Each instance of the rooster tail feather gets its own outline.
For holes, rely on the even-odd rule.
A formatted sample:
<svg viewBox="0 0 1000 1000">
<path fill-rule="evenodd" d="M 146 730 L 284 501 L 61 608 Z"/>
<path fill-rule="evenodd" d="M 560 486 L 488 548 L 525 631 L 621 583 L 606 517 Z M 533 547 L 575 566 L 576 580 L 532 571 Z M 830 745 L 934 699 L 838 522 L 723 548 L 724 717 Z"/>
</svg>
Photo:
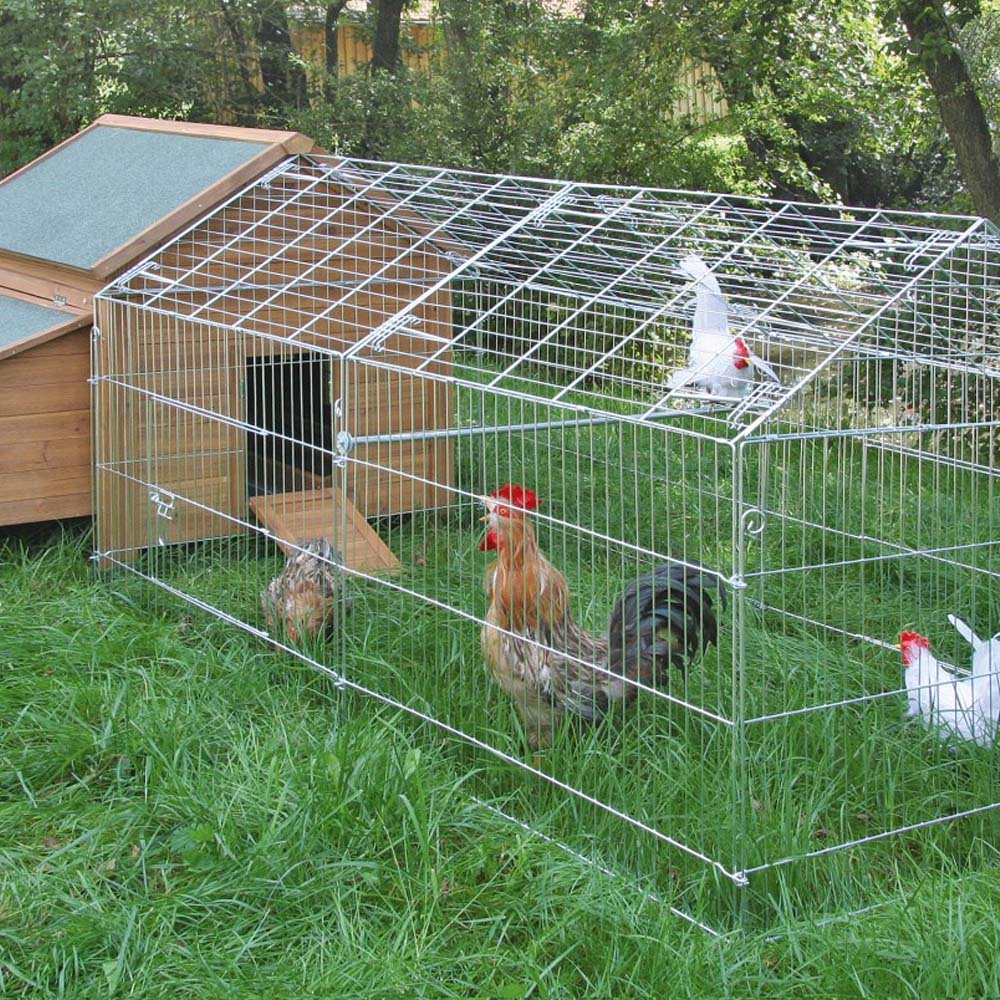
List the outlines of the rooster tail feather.
<svg viewBox="0 0 1000 1000">
<path fill-rule="evenodd" d="M 593 679 L 578 679 L 571 682 L 564 693 L 563 706 L 567 712 L 580 718 L 589 723 L 595 723 L 603 719 L 607 712 L 613 699 L 606 687 L 594 683 Z"/>
<path fill-rule="evenodd" d="M 614 675 L 651 685 L 665 683 L 671 666 L 683 672 L 697 656 L 718 639 L 718 623 L 716 615 L 716 597 L 720 609 L 726 606 L 726 592 L 720 579 L 700 567 L 675 564 L 663 564 L 628 585 L 614 607 L 609 624 L 609 670 Z M 632 698 L 636 689 L 630 684 L 625 697 Z"/>
</svg>

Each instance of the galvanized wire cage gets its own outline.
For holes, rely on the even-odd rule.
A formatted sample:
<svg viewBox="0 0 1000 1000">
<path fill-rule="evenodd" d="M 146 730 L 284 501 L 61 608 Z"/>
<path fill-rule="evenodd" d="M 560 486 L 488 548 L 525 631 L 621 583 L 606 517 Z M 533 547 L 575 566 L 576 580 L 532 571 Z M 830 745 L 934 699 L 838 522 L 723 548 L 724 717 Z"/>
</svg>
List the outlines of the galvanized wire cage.
<svg viewBox="0 0 1000 1000">
<path fill-rule="evenodd" d="M 858 909 L 890 888 L 899 866 L 968 847 L 996 830 L 997 768 L 991 747 L 944 734 L 931 718 L 905 719 L 908 697 L 897 642 L 902 630 L 922 631 L 947 660 L 967 669 L 972 651 L 947 618 L 953 613 L 987 636 L 1000 629 L 1000 337 L 1000 233 L 981 220 L 521 178 L 306 155 L 289 160 L 100 293 L 94 352 L 97 562 L 131 572 L 453 737 L 456 767 L 477 800 L 605 870 L 628 873 L 682 915 L 708 928 L 805 900 L 812 911 Z M 483 664 L 482 631 L 498 639 L 501 659 L 537 656 L 558 670 L 608 679 L 610 653 L 601 645 L 620 594 L 662 565 L 698 576 L 719 635 L 652 677 L 626 677 L 596 723 L 579 724 L 577 708 L 554 710 L 539 741 L 524 708 Z M 567 638 L 569 626 L 497 624 L 495 559 L 479 519 L 505 483 L 535 492 L 541 504 L 504 512 L 526 530 L 569 589 L 569 613 L 596 641 Z M 679 265 L 694 256 L 703 263 L 749 361 L 725 390 L 676 373 L 695 368 L 698 284 Z"/>
</svg>

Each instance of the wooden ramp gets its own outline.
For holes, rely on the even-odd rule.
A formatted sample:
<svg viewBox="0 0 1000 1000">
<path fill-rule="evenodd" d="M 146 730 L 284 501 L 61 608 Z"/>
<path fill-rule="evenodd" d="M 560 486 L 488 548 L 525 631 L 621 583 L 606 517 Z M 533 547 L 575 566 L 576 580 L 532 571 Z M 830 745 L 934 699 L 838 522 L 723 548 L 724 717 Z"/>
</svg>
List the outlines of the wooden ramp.
<svg viewBox="0 0 1000 1000">
<path fill-rule="evenodd" d="M 368 573 L 391 573 L 400 570 L 399 561 L 350 501 L 345 498 L 339 489 L 324 489 L 250 497 L 249 505 L 257 520 L 270 531 L 284 552 L 291 552 L 288 543 L 299 544 L 310 539 L 326 537 L 333 547 L 341 552 L 348 568 Z M 341 532 L 345 527 L 346 535 L 341 538 Z"/>
</svg>

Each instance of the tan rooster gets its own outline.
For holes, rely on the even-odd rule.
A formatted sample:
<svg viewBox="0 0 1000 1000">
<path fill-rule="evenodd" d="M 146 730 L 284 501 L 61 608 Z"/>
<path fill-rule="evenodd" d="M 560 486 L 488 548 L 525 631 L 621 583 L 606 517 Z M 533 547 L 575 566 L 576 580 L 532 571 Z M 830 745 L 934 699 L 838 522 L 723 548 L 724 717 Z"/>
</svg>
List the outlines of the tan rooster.
<svg viewBox="0 0 1000 1000">
<path fill-rule="evenodd" d="M 497 556 L 487 569 L 485 579 L 488 606 L 481 638 L 483 657 L 494 679 L 513 699 L 522 718 L 530 745 L 535 749 L 550 745 L 555 724 L 565 715 L 598 722 L 615 703 L 631 703 L 638 690 L 635 682 L 647 685 L 665 684 L 670 666 L 682 670 L 717 637 L 717 623 L 710 588 L 715 588 L 724 606 L 725 592 L 720 581 L 700 568 L 665 563 L 628 585 L 613 607 L 606 636 L 593 635 L 574 621 L 567 580 L 541 553 L 528 512 L 540 505 L 535 493 L 515 484 L 508 484 L 484 499 L 488 529 L 480 549 L 496 551 Z"/>
<path fill-rule="evenodd" d="M 261 599 L 265 620 L 269 629 L 282 639 L 293 645 L 322 636 L 328 637 L 336 626 L 339 614 L 349 611 L 351 601 L 346 594 L 340 557 L 325 538 L 304 541 L 288 556 L 284 570 L 271 580 Z"/>
</svg>

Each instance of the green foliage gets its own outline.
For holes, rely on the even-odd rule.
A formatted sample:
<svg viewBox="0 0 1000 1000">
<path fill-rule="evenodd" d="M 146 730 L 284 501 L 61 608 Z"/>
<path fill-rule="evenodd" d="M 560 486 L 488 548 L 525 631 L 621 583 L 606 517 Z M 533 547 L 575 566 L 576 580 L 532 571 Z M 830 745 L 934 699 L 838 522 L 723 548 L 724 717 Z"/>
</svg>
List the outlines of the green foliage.
<svg viewBox="0 0 1000 1000">
<path fill-rule="evenodd" d="M 904 205 L 918 197 L 941 144 L 926 84 L 899 55 L 890 51 L 876 0 L 854 2 L 789 0 L 777 5 L 757 0 L 722 1 L 699 6 L 691 26 L 691 41 L 717 68 L 740 132 L 744 135 L 758 163 L 778 193 L 826 201 L 834 199 L 850 204 Z"/>
<path fill-rule="evenodd" d="M 781 0 L 713 0 L 693 5 L 674 0 L 639 5 L 629 0 L 589 0 L 582 17 L 552 17 L 541 3 L 439 0 L 436 11 L 442 48 L 430 74 L 402 71 L 327 79 L 324 91 L 306 94 L 302 59 L 292 51 L 285 5 L 277 0 L 159 0 L 139 5 L 121 0 L 9 0 L 0 13 L 0 173 L 5 173 L 57 143 L 104 111 L 299 128 L 332 150 L 351 155 L 596 181 L 780 195 L 872 205 L 966 208 L 947 141 L 938 123 L 920 67 L 889 42 L 902 37 L 895 4 L 882 0 Z M 996 7 L 967 4 L 954 20 L 995 123 L 999 104 L 990 68 L 996 51 Z M 729 118 L 709 123 L 673 113 L 683 67 L 702 60 L 712 64 L 730 108 Z"/>
<path fill-rule="evenodd" d="M 433 163 L 447 166 L 468 167 L 474 152 L 470 147 L 469 137 L 461 133 L 453 116 L 457 109 L 453 95 L 445 79 L 402 71 L 393 76 L 382 74 L 371 75 L 359 73 L 328 82 L 326 97 L 307 108 L 290 112 L 278 124 L 309 134 L 321 148 L 343 155 L 415 163 Z"/>
<path fill-rule="evenodd" d="M 11 0 L 0 14 L 0 173 L 6 172 L 55 144 L 103 111 L 172 115 L 180 114 L 188 84 L 191 43 L 186 19 L 168 3 L 138 5 L 120 0 L 99 0 L 95 3 Z"/>
<path fill-rule="evenodd" d="M 856 204 L 960 208 L 954 163 L 923 78 L 899 51 L 890 50 L 878 0 L 766 3 L 761 0 L 720 0 L 693 8 L 672 2 L 640 8 L 620 0 L 588 3 L 584 19 L 546 17 L 537 4 L 442 3 L 440 11 L 448 53 L 431 80 L 401 73 L 393 80 L 356 79 L 332 84 L 327 103 L 295 122 L 312 125 L 338 150 L 393 159 L 420 160 L 532 175 L 746 193 L 771 193 Z M 728 120 L 705 123 L 672 113 L 680 73 L 690 59 L 712 63 L 731 109 Z"/>
<path fill-rule="evenodd" d="M 512 157 L 519 172 L 548 176 L 556 175 L 593 181 L 693 188 L 752 190 L 756 187 L 746 175 L 748 153 L 741 137 L 725 124 L 706 126 L 691 117 L 675 114 L 672 107 L 679 95 L 679 78 L 688 58 L 677 22 L 650 13 L 640 18 L 630 5 L 606 3 L 589 8 L 587 21 L 543 21 L 513 82 L 512 114 L 518 125 Z"/>
<path fill-rule="evenodd" d="M 301 97 L 301 72 L 291 55 L 281 0 L 241 0 L 237 3 L 219 3 L 214 0 L 153 0 L 139 4 L 126 0 L 9 0 L 0 11 L 0 175 L 8 172 L 80 129 L 100 114 L 109 112 L 167 118 L 254 123 L 277 103 L 286 115 Z"/>
<path fill-rule="evenodd" d="M 961 32 L 962 49 L 988 116 L 995 139 L 1000 138 L 1000 76 L 997 72 L 997 67 L 1000 63 L 1000 3 L 994 0 L 992 3 L 983 3 L 980 16 L 969 20 L 964 26 Z"/>
</svg>

